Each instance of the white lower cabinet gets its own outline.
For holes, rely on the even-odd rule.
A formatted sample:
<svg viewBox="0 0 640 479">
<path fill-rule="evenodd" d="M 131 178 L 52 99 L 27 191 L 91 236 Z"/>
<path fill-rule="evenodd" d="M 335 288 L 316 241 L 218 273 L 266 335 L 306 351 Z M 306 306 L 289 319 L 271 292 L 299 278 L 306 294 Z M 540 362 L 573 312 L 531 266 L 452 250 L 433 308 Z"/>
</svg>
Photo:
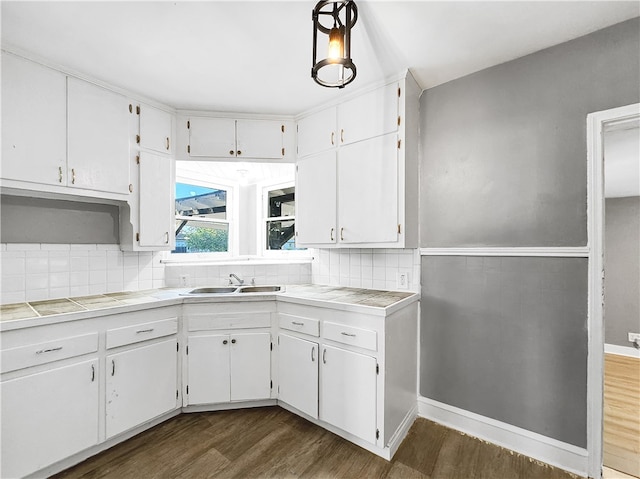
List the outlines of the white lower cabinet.
<svg viewBox="0 0 640 479">
<path fill-rule="evenodd" d="M 106 436 L 109 438 L 172 410 L 177 407 L 177 339 L 173 338 L 164 341 L 106 356 Z"/>
<path fill-rule="evenodd" d="M 211 334 L 190 336 L 188 340 L 187 362 L 188 366 L 187 395 L 189 404 L 206 404 L 263 399 L 269 398 L 271 394 L 271 335 L 266 333 Z"/>
<path fill-rule="evenodd" d="M 279 354 L 278 360 L 279 368 L 278 380 L 279 378 L 278 399 L 314 418 L 318 419 L 318 369 L 319 347 L 318 343 L 280 333 L 278 340 Z"/>
<path fill-rule="evenodd" d="M 1 426 L 2 447 L 0 477 L 7 478 L 23 477 L 83 450 L 98 443 L 98 416 L 99 398 L 98 375 L 98 359 L 93 359 L 5 381 L 0 383 L 2 411 Z"/>
<path fill-rule="evenodd" d="M 377 437 L 377 414 L 376 407 L 377 385 L 377 362 L 375 358 L 343 349 L 330 346 L 324 346 L 322 352 L 321 382 L 320 397 L 320 419 L 369 442 L 375 444 Z"/>
</svg>

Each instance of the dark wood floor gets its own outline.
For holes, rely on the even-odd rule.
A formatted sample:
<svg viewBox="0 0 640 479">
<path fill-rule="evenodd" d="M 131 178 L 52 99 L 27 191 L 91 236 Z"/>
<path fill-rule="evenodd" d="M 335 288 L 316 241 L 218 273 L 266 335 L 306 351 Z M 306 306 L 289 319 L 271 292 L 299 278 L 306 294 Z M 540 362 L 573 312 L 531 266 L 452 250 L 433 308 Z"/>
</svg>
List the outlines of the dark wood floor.
<svg viewBox="0 0 640 479">
<path fill-rule="evenodd" d="M 182 414 L 53 477 L 56 478 L 280 478 L 396 478 L 467 479 L 476 478 L 499 479 L 567 479 L 577 477 L 564 471 L 550 467 L 421 418 L 416 421 L 392 461 L 387 461 L 279 407 L 262 408 L 204 413 Z"/>
</svg>

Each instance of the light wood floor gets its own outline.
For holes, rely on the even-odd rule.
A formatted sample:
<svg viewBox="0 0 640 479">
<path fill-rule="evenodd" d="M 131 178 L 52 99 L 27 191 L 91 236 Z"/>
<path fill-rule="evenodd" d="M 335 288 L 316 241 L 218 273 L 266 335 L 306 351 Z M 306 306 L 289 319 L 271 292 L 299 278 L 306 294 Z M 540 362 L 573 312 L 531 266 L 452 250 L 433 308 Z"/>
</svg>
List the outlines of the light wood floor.
<svg viewBox="0 0 640 479">
<path fill-rule="evenodd" d="M 499 479 L 567 479 L 576 477 L 564 471 L 545 465 L 421 418 L 417 420 L 392 461 L 388 462 L 311 423 L 279 407 L 262 408 L 204 413 L 182 414 L 59 474 L 55 478 L 246 478 L 254 477 L 273 478 L 328 478 L 471 479 L 476 478 Z"/>
<path fill-rule="evenodd" d="M 604 465 L 640 478 L 640 359 L 612 354 L 605 354 L 604 397 Z"/>
</svg>

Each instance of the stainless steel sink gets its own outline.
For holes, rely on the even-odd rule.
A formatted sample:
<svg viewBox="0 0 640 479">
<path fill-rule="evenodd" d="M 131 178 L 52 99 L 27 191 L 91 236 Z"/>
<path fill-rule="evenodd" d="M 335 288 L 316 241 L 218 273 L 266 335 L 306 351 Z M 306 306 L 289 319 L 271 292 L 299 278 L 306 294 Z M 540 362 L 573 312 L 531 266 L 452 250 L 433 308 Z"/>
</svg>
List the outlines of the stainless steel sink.
<svg viewBox="0 0 640 479">
<path fill-rule="evenodd" d="M 278 292 L 282 290 L 282 286 L 245 286 L 239 288 L 238 293 L 255 293 L 274 292 Z"/>
<path fill-rule="evenodd" d="M 184 294 L 193 295 L 219 294 L 227 294 L 236 292 L 237 287 L 229 286 L 231 287 L 208 287 L 196 288 Z"/>
</svg>

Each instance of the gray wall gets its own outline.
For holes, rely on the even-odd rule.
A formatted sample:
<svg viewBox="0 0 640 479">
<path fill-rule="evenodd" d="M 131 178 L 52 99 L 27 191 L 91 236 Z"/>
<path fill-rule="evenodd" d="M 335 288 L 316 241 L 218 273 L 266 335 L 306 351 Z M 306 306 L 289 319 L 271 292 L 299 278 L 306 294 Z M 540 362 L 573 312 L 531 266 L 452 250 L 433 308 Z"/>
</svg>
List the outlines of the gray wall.
<svg viewBox="0 0 640 479">
<path fill-rule="evenodd" d="M 640 61 L 639 21 L 635 19 L 575 40 L 468 76 L 425 91 L 421 98 L 421 246 L 427 247 L 482 246 L 571 246 L 586 245 L 586 117 L 588 113 L 638 102 Z"/>
<path fill-rule="evenodd" d="M 117 206 L 90 203 L 1 195 L 1 216 L 0 242 L 5 243 L 97 244 L 119 244 L 119 210 Z"/>
<path fill-rule="evenodd" d="M 582 246 L 587 244 L 586 197 L 587 172 L 586 114 L 640 101 L 640 22 L 638 18 L 425 91 L 421 98 L 421 247 Z M 587 295 L 587 260 L 578 258 L 439 258 L 423 256 L 421 324 L 421 395 L 536 432 L 581 447 L 586 447 Z"/>
<path fill-rule="evenodd" d="M 628 347 L 633 346 L 628 341 L 628 332 L 640 333 L 640 197 L 628 197 L 624 198 L 607 198 L 605 204 L 605 342 Z"/>
</svg>

